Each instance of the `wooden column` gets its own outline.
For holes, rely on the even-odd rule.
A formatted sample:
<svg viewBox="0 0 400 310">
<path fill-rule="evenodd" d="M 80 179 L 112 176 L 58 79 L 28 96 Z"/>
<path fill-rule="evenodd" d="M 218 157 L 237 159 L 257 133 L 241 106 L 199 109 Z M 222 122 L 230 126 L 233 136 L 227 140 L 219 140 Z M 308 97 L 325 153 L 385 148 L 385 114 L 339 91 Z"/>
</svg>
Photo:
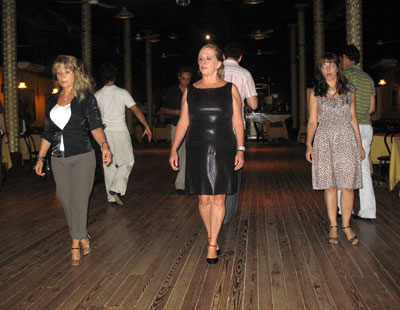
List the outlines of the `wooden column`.
<svg viewBox="0 0 400 310">
<path fill-rule="evenodd" d="M 91 22 L 91 8 L 87 1 L 82 1 L 82 60 L 87 74 L 91 76 L 92 74 L 92 57 Z"/>
<path fill-rule="evenodd" d="M 2 14 L 3 56 L 3 86 L 6 124 L 8 132 L 9 144 L 9 149 L 11 156 L 13 166 L 9 173 L 17 175 L 20 175 L 22 171 L 22 157 L 20 152 L 19 123 L 18 111 L 17 80 L 17 45 L 16 0 L 2 0 Z"/>
<path fill-rule="evenodd" d="M 131 41 L 131 19 L 129 18 L 123 20 L 124 34 L 124 72 L 125 88 L 132 96 L 132 59 L 131 52 L 132 54 Z M 134 133 L 134 119 L 132 110 L 127 109 L 126 116 L 126 120 L 129 132 L 132 134 Z"/>
<path fill-rule="evenodd" d="M 323 0 L 314 0 L 313 3 L 313 10 L 314 32 L 314 67 L 315 69 L 318 63 L 318 59 L 324 54 L 324 11 Z"/>
<path fill-rule="evenodd" d="M 152 95 L 152 60 L 151 43 L 147 38 L 145 44 L 146 66 L 146 89 L 147 111 L 147 121 L 150 127 L 151 129 L 152 127 L 152 112 L 153 108 L 152 107 L 153 100 Z"/>
<path fill-rule="evenodd" d="M 354 44 L 360 52 L 360 62 L 359 64 L 362 68 L 363 62 L 363 57 L 362 34 L 362 0 L 346 0 L 346 40 L 347 44 Z"/>
<path fill-rule="evenodd" d="M 291 114 L 293 121 L 293 128 L 298 128 L 298 107 L 297 100 L 298 102 L 297 91 L 297 73 L 296 50 L 297 52 L 296 45 L 296 24 L 289 24 L 290 50 L 290 67 L 291 89 Z"/>
<path fill-rule="evenodd" d="M 305 4 L 299 4 L 295 6 L 297 10 L 298 39 L 299 59 L 298 57 L 299 65 L 298 77 L 299 83 L 299 119 L 300 125 L 304 125 L 306 121 L 307 117 L 306 86 L 306 53 L 305 30 L 305 8 L 308 6 Z"/>
</svg>

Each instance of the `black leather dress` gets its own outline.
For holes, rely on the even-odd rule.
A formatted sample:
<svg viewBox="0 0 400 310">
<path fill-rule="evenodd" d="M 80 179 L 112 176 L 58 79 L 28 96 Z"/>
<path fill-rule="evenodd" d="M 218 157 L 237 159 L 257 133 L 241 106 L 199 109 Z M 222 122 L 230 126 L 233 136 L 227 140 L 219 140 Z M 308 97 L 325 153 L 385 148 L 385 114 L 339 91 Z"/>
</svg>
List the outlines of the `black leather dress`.
<svg viewBox="0 0 400 310">
<path fill-rule="evenodd" d="M 236 190 L 236 174 L 234 168 L 234 160 L 236 152 L 236 142 L 232 124 L 233 107 L 232 106 L 232 83 L 227 83 L 224 87 L 201 89 L 190 86 L 188 88 L 187 98 L 189 113 L 189 118 L 190 122 L 186 138 L 186 164 L 185 187 L 186 191 L 190 194 L 206 195 L 233 194 Z"/>
</svg>

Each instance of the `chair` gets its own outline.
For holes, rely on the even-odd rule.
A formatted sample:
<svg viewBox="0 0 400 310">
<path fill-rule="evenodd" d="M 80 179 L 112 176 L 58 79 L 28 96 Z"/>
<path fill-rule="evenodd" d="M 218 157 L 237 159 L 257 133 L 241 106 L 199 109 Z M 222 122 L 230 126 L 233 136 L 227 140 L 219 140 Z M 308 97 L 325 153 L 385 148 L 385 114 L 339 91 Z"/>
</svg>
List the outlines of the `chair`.
<svg viewBox="0 0 400 310">
<path fill-rule="evenodd" d="M 391 151 L 388 145 L 387 140 L 387 139 L 392 133 L 393 132 L 389 131 L 385 134 L 384 141 L 385 145 L 387 149 L 389 155 L 380 156 L 377 158 L 379 161 L 378 179 L 377 180 L 379 184 L 380 180 L 382 172 L 382 168 L 388 169 L 389 167 Z M 395 132 L 392 136 L 391 141 L 392 143 Z M 386 173 L 385 173 L 386 175 L 388 174 Z"/>
<path fill-rule="evenodd" d="M 30 162 L 32 169 L 35 165 L 38 157 L 39 152 L 38 149 L 37 149 L 33 138 L 31 132 L 27 131 L 23 134 L 23 138 L 25 142 L 29 155 Z"/>
<path fill-rule="evenodd" d="M 268 133 L 266 132 L 264 132 L 262 124 L 259 122 L 254 121 L 253 123 L 256 131 L 257 138 L 257 142 L 258 144 L 260 137 L 263 144 L 264 144 L 265 140 L 266 142 L 268 138 Z"/>
</svg>

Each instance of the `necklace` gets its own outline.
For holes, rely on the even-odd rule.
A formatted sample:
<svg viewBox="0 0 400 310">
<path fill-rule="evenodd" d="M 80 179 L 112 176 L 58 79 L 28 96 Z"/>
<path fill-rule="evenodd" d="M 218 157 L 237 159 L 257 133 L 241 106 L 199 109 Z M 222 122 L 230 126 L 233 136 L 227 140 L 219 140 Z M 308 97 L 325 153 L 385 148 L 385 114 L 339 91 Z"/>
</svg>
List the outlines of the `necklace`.
<svg viewBox="0 0 400 310">
<path fill-rule="evenodd" d="M 332 95 L 336 94 L 337 90 L 336 89 L 334 90 L 329 90 L 328 88 L 327 92 Z"/>
<path fill-rule="evenodd" d="M 66 95 L 63 93 L 62 92 L 63 98 L 63 100 L 66 101 L 69 99 L 70 99 L 71 95 L 72 94 Z"/>
</svg>

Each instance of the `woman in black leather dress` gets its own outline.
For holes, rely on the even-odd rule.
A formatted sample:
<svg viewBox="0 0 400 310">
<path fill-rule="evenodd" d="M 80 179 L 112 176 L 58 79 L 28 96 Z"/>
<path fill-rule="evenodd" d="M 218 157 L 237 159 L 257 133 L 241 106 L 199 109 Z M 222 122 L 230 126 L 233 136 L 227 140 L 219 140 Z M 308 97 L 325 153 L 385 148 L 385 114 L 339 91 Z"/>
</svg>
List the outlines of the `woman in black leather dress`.
<svg viewBox="0 0 400 310">
<path fill-rule="evenodd" d="M 186 173 L 185 188 L 189 194 L 197 194 L 199 198 L 199 211 L 207 231 L 209 241 L 207 259 L 208 264 L 217 264 L 219 251 L 217 241 L 225 213 L 225 195 L 236 192 L 236 175 L 235 170 L 242 168 L 244 161 L 244 135 L 243 122 L 241 116 L 241 102 L 239 93 L 236 86 L 221 79 L 223 66 L 223 58 L 221 50 L 215 44 L 208 44 L 201 49 L 198 56 L 198 65 L 203 78 L 191 86 L 189 86 L 183 95 L 181 113 L 172 147 L 169 161 L 172 169 L 178 170 L 179 157 L 176 151 L 186 133 Z"/>
</svg>

